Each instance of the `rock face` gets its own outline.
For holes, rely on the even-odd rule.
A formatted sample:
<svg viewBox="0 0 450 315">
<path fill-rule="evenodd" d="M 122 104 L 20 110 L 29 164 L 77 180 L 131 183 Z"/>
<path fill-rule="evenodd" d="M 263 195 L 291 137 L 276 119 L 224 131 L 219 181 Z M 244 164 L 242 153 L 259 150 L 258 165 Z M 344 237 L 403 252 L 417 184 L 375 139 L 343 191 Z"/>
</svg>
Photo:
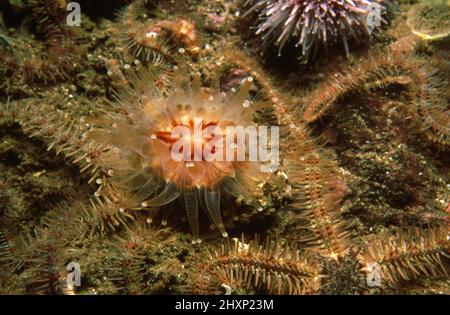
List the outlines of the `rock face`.
<svg viewBox="0 0 450 315">
<path fill-rule="evenodd" d="M 0 3 L 0 294 L 438 294 L 450 290 L 449 275 L 450 156 L 449 51 L 447 28 L 448 4 L 440 2 L 401 1 L 395 17 L 391 14 L 392 2 L 382 1 L 390 21 L 371 35 L 361 19 L 367 15 L 367 5 L 373 1 L 230 1 L 81 1 L 81 26 L 67 26 L 66 0 L 6 1 Z M 260 163 L 214 162 L 175 162 L 169 152 L 176 141 L 169 134 L 178 125 L 194 130 L 200 115 L 202 137 L 191 137 L 194 150 L 208 146 L 203 136 L 208 126 L 271 126 L 279 129 L 279 166 L 261 174 Z M 183 304 L 179 308 L 206 309 L 206 305 Z M 255 22 L 265 44 L 254 40 Z M 367 45 L 347 49 L 347 44 L 367 41 Z"/>
</svg>

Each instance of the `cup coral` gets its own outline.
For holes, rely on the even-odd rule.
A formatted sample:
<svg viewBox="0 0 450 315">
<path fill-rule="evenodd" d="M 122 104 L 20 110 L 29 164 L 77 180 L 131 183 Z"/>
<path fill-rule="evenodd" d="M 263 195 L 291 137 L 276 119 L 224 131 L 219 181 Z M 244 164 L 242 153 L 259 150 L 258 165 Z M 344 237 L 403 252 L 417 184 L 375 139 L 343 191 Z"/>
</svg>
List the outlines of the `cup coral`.
<svg viewBox="0 0 450 315">
<path fill-rule="evenodd" d="M 179 70 L 173 78 L 173 87 L 167 96 L 161 93 L 162 89 L 154 84 L 154 75 L 150 74 L 135 81 L 133 88 L 119 97 L 121 110 L 126 109 L 126 117 L 118 113 L 109 113 L 107 117 L 96 120 L 97 128 L 89 133 L 89 137 L 111 147 L 110 160 L 105 164 L 114 165 L 112 182 L 123 187 L 130 196 L 130 208 L 151 209 L 150 221 L 162 208 L 164 225 L 168 216 L 179 206 L 184 207 L 194 235 L 194 241 L 199 241 L 199 209 L 204 209 L 215 227 L 226 237 L 221 210 L 226 204 L 230 205 L 230 198 L 239 198 L 244 199 L 257 190 L 259 181 L 264 177 L 260 169 L 261 163 L 249 157 L 256 144 L 238 134 L 228 134 L 229 127 L 257 129 L 251 118 L 258 103 L 248 99 L 252 78 L 245 78 L 241 88 L 235 95 L 228 95 L 217 89 L 206 89 L 201 87 L 200 75 L 196 75 L 192 83 L 188 72 Z M 244 146 L 250 150 L 238 150 Z"/>
</svg>

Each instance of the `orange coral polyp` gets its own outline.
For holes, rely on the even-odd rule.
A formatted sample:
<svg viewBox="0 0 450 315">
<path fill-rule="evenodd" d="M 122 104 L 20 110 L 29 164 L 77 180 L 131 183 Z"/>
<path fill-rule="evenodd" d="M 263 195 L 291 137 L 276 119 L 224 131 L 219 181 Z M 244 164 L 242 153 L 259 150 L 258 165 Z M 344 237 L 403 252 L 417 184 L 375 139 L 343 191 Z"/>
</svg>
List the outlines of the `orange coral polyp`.
<svg viewBox="0 0 450 315">
<path fill-rule="evenodd" d="M 205 187 L 212 188 L 218 184 L 225 176 L 234 176 L 233 161 L 209 160 L 205 155 L 205 151 L 209 150 L 212 154 L 216 154 L 216 146 L 219 145 L 214 137 L 207 131 L 208 127 L 219 128 L 217 122 L 208 122 L 201 118 L 185 115 L 178 120 L 173 120 L 173 125 L 167 128 L 157 131 L 151 135 L 152 142 L 158 141 L 159 143 L 154 145 L 156 156 L 160 157 L 157 162 L 153 161 L 152 167 L 158 169 L 166 181 L 172 181 L 179 187 L 183 189 Z M 184 136 L 175 134 L 175 129 L 181 127 L 189 130 L 189 135 Z M 181 140 L 182 145 L 174 152 L 174 146 Z M 182 158 L 179 160 L 174 159 L 173 153 L 179 154 Z"/>
<path fill-rule="evenodd" d="M 244 82 L 240 91 L 231 99 L 218 91 L 206 92 L 199 87 L 199 77 L 194 78 L 194 82 L 184 82 L 177 74 L 172 94 L 166 99 L 150 99 L 145 102 L 142 109 L 136 115 L 135 121 L 142 129 L 146 129 L 145 135 L 147 144 L 137 151 L 141 156 L 141 162 L 143 166 L 148 166 L 160 174 L 166 181 L 175 184 L 179 189 L 206 188 L 215 188 L 224 177 L 235 175 L 234 169 L 238 162 L 234 159 L 226 162 L 223 154 L 226 135 L 221 133 L 214 134 L 215 130 L 222 132 L 227 126 L 248 125 L 253 125 L 250 116 L 242 114 L 245 108 L 244 103 L 248 96 L 248 92 L 251 80 Z M 178 133 L 179 129 L 187 130 L 186 134 Z M 174 158 L 174 154 L 180 155 L 180 159 Z"/>
<path fill-rule="evenodd" d="M 160 73 L 148 72 L 149 76 L 138 78 L 132 84 L 133 88 L 124 90 L 124 95 L 120 96 L 120 109 L 126 108 L 126 118 L 121 114 L 123 110 L 96 121 L 98 127 L 90 132 L 90 138 L 106 144 L 111 150 L 111 159 L 107 165 L 116 165 L 111 181 L 112 185 L 119 185 L 127 194 L 133 209 L 150 209 L 149 222 L 160 211 L 164 217 L 178 208 L 170 206 L 171 202 L 184 204 L 187 218 L 194 236 L 193 242 L 199 242 L 199 210 L 204 210 L 210 220 L 223 236 L 227 236 L 221 213 L 225 204 L 230 206 L 235 198 L 250 197 L 269 173 L 261 173 L 261 163 L 253 159 L 246 159 L 245 153 L 236 160 L 235 150 L 225 157 L 229 160 L 224 162 L 223 147 L 233 145 L 233 149 L 238 147 L 237 143 L 245 141 L 230 137 L 231 141 L 226 141 L 227 134 L 215 132 L 225 130 L 229 126 L 243 129 L 249 127 L 256 130 L 252 117 L 254 110 L 265 103 L 251 103 L 248 99 L 252 79 L 244 80 L 239 91 L 233 95 L 221 92 L 218 87 L 202 88 L 199 74 L 192 81 L 186 69 L 176 70 L 168 96 L 155 82 L 162 77 Z M 173 152 L 177 153 L 181 158 L 174 158 Z M 111 103 L 112 108 L 118 107 L 116 103 Z M 179 128 L 186 130 L 186 133 L 180 132 Z"/>
</svg>

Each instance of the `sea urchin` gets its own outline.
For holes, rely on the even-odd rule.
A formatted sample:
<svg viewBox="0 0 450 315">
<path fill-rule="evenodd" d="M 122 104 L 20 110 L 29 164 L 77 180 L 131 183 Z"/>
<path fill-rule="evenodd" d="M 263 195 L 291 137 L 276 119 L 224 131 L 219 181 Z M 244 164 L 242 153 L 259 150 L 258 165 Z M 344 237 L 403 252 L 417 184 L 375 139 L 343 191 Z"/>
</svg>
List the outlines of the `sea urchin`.
<svg viewBox="0 0 450 315">
<path fill-rule="evenodd" d="M 348 40 L 353 39 L 358 42 L 362 42 L 370 37 L 370 30 L 367 22 L 372 6 L 377 6 L 380 1 L 366 0 L 248 0 L 246 4 L 253 4 L 245 15 L 257 11 L 258 17 L 256 34 L 261 36 L 265 46 L 273 44 L 279 47 L 279 55 L 287 42 L 291 40 L 296 41 L 296 46 L 301 46 L 303 57 L 307 59 L 311 53 L 316 53 L 319 48 L 327 48 L 330 44 L 341 41 L 344 46 L 347 56 L 349 53 Z"/>
</svg>

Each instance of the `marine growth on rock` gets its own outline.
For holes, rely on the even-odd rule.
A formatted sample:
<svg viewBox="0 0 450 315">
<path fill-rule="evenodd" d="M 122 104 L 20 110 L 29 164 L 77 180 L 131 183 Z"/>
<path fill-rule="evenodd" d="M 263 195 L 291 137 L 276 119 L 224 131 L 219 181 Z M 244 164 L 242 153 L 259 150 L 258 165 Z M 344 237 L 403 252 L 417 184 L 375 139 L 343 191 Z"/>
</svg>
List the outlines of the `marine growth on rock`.
<svg viewBox="0 0 450 315">
<path fill-rule="evenodd" d="M 449 80 L 448 5 L 445 1 L 400 1 L 389 25 L 384 12 L 393 1 L 345 0 L 319 0 L 177 1 L 155 0 L 77 1 L 81 8 L 81 26 L 67 26 L 67 0 L 1 1 L 0 6 L 0 294 L 271 294 L 442 294 L 449 292 L 450 144 Z M 372 8 L 380 9 L 380 25 L 371 29 Z M 77 269 L 80 281 L 71 281 Z M 345 51 L 347 59 L 334 52 Z M 367 49 L 355 48 L 364 43 Z M 270 58 L 279 53 L 283 58 Z"/>
</svg>

